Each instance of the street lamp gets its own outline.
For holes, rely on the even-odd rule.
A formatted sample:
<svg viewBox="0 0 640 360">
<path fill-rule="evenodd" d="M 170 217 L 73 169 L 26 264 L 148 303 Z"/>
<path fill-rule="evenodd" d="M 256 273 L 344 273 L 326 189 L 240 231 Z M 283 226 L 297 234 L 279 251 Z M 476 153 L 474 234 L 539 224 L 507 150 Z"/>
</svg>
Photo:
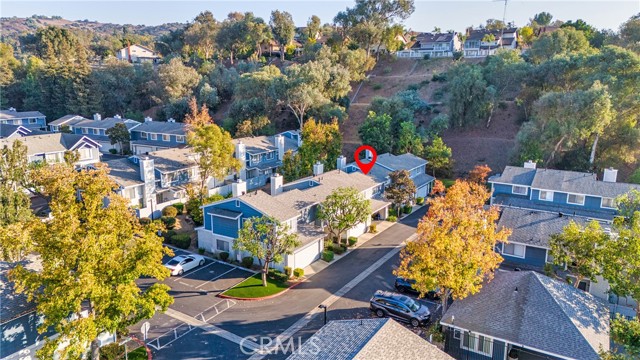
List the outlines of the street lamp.
<svg viewBox="0 0 640 360">
<path fill-rule="evenodd" d="M 326 325 L 327 321 L 327 306 L 323 304 L 321 304 L 317 307 L 324 310 L 324 325 Z"/>
</svg>

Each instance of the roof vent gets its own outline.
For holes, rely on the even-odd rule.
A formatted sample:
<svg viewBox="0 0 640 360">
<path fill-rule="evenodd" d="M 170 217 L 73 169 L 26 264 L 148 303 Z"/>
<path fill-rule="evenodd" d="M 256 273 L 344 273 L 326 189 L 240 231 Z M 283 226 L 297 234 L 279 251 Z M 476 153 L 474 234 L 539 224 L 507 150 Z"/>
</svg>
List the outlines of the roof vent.
<svg viewBox="0 0 640 360">
<path fill-rule="evenodd" d="M 16 108 L 12 107 L 11 107 L 7 110 L 11 112 L 16 112 Z"/>
<path fill-rule="evenodd" d="M 559 218 L 563 217 L 563 213 L 560 212 L 558 215 L 558 217 L 561 217 Z"/>
<path fill-rule="evenodd" d="M 175 119 L 171 118 L 170 118 L 166 121 L 170 123 L 175 123 L 176 122 Z"/>
<path fill-rule="evenodd" d="M 517 286 L 515 289 L 515 293 L 518 293 L 518 289 Z"/>
<path fill-rule="evenodd" d="M 524 163 L 524 168 L 531 169 L 536 169 L 536 162 L 530 160 Z"/>
</svg>

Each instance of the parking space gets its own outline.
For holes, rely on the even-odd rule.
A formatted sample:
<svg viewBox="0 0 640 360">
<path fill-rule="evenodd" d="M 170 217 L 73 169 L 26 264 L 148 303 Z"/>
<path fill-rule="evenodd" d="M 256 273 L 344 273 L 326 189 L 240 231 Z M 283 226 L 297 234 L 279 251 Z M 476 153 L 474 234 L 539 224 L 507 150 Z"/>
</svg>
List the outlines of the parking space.
<svg viewBox="0 0 640 360">
<path fill-rule="evenodd" d="M 216 335 L 208 333 L 207 331 L 199 328 L 195 328 L 186 335 L 168 344 L 159 351 L 152 348 L 153 358 L 160 360 L 190 359 L 227 360 L 236 360 L 247 359 L 251 353 L 245 354 L 240 350 L 239 345 Z"/>
</svg>

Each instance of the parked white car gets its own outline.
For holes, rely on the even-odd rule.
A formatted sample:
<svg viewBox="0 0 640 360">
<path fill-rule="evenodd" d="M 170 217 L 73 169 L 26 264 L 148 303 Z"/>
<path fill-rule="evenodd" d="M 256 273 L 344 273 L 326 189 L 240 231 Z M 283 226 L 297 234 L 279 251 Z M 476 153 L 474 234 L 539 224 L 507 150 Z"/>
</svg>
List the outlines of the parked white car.
<svg viewBox="0 0 640 360">
<path fill-rule="evenodd" d="M 197 267 L 204 265 L 205 261 L 204 257 L 198 255 L 192 254 L 194 255 L 180 255 L 175 257 L 163 265 L 171 271 L 171 275 L 181 275 L 185 272 Z"/>
</svg>

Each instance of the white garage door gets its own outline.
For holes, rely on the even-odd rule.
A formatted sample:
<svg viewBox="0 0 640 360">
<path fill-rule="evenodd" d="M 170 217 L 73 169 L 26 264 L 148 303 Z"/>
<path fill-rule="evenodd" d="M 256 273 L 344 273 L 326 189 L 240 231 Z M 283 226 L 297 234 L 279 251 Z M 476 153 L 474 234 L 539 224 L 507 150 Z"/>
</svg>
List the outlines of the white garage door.
<svg viewBox="0 0 640 360">
<path fill-rule="evenodd" d="M 356 226 L 348 231 L 348 236 L 353 236 L 357 237 L 365 233 L 367 228 L 367 226 L 365 222 L 361 223 Z"/>
<path fill-rule="evenodd" d="M 415 197 L 419 197 L 426 198 L 427 196 L 427 192 L 428 186 L 423 186 L 417 190 L 417 196 Z"/>
<path fill-rule="evenodd" d="M 306 247 L 300 250 L 295 252 L 293 257 L 294 259 L 293 264 L 288 265 L 294 268 L 304 268 L 315 261 L 319 259 L 320 255 L 320 246 L 321 240 L 317 240 Z"/>
</svg>

